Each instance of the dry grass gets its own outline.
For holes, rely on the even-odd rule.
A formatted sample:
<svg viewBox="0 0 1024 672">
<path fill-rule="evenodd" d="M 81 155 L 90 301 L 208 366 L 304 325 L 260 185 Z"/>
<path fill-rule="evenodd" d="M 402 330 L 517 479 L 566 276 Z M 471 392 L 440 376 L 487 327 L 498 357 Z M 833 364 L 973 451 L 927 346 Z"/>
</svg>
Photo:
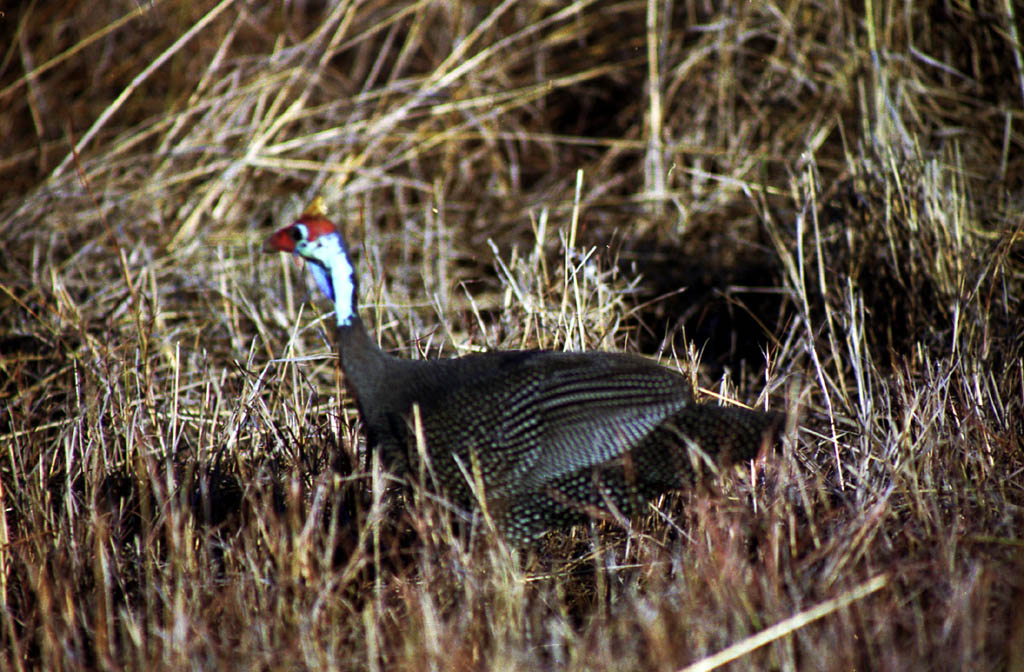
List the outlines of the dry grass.
<svg viewBox="0 0 1024 672">
<path fill-rule="evenodd" d="M 0 665 L 5 669 L 678 669 L 730 648 L 733 669 L 1021 669 L 1024 664 L 1024 325 L 1020 303 L 1024 286 L 1024 55 L 1013 2 L 931 4 L 747 4 L 719 9 L 702 2 L 505 3 L 177 4 L 31 2 L 2 14 L 0 223 L 7 253 L 0 260 Z M 362 270 L 364 308 L 383 345 L 410 358 L 510 346 L 646 351 L 690 372 L 706 392 L 791 412 L 784 448 L 752 477 L 746 468 L 706 489 L 667 496 L 627 529 L 608 524 L 550 536 L 540 547 L 513 555 L 486 530 L 453 530 L 442 506 L 421 494 L 391 504 L 385 474 L 361 461 L 359 424 L 341 388 L 318 301 L 310 303 L 301 269 L 282 257 L 258 254 L 262 240 L 319 192 L 344 222 Z"/>
</svg>

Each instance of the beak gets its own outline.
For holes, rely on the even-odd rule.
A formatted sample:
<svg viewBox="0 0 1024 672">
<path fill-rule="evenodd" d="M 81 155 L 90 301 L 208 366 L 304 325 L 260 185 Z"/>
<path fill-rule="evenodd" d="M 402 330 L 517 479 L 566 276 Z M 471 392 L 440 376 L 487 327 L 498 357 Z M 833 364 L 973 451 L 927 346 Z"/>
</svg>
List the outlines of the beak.
<svg viewBox="0 0 1024 672">
<path fill-rule="evenodd" d="M 264 244 L 263 249 L 264 252 L 295 252 L 295 242 L 289 232 L 291 227 L 286 227 L 279 230 L 269 237 Z"/>
</svg>

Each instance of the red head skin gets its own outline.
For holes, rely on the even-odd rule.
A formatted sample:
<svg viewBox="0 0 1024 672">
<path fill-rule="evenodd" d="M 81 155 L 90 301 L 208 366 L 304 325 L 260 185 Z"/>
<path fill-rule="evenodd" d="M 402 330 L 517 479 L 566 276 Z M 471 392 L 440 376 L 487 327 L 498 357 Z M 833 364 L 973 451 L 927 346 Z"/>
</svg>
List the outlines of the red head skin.
<svg viewBox="0 0 1024 672">
<path fill-rule="evenodd" d="M 337 232 L 337 229 L 333 223 L 324 217 L 316 215 L 303 214 L 296 222 L 277 231 L 268 239 L 266 245 L 269 250 L 276 251 L 295 253 L 297 244 L 305 237 L 307 242 L 311 242 L 323 235 Z M 300 225 L 305 226 L 305 236 L 296 228 Z"/>
</svg>

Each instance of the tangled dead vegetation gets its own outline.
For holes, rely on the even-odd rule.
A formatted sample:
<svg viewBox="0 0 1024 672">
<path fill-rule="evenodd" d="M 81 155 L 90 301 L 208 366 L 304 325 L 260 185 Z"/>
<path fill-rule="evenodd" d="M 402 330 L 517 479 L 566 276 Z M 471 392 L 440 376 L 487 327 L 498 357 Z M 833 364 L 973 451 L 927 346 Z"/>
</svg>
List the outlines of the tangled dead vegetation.
<svg viewBox="0 0 1024 672">
<path fill-rule="evenodd" d="M 673 669 L 726 662 L 752 669 L 1011 669 L 1024 663 L 1024 459 L 1024 161 L 1024 56 L 1014 3 L 887 6 L 679 2 L 469 3 L 166 3 L 33 3 L 1 13 L 0 158 L 0 475 L 0 667 L 13 669 L 293 667 L 351 669 Z M 341 386 L 322 314 L 297 267 L 257 249 L 272 228 L 291 220 L 315 192 L 346 216 L 364 284 L 362 299 L 383 346 L 408 358 L 520 347 L 624 350 L 650 354 L 693 375 L 705 399 L 718 395 L 791 413 L 785 446 L 763 466 L 744 466 L 707 489 L 667 496 L 627 527 L 610 522 L 550 536 L 530 552 L 512 556 L 492 535 L 455 530 L 442 505 L 415 491 L 398 503 L 386 475 L 365 461 L 354 411 Z"/>
</svg>

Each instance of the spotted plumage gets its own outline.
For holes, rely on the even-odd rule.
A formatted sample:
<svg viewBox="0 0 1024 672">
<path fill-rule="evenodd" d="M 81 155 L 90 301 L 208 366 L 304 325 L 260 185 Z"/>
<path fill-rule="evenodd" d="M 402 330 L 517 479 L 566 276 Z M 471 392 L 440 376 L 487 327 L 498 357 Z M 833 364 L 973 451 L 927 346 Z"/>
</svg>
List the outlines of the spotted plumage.
<svg viewBox="0 0 1024 672">
<path fill-rule="evenodd" d="M 426 474 L 431 486 L 463 510 L 478 509 L 478 483 L 491 518 L 513 543 L 526 543 L 553 528 L 580 523 L 596 512 L 613 512 L 628 516 L 639 511 L 652 496 L 690 485 L 701 468 L 753 458 L 776 436 L 781 415 L 694 403 L 689 382 L 679 373 L 638 356 L 599 352 L 500 351 L 457 358 L 422 361 L 403 360 L 383 352 L 371 339 L 357 312 L 358 283 L 342 236 L 325 217 L 319 199 L 294 223 L 270 237 L 267 248 L 305 257 L 321 291 L 336 304 L 338 353 L 348 388 L 356 399 L 371 449 L 379 451 L 385 465 L 400 475 Z M 430 465 L 420 465 L 417 433 L 425 443 Z"/>
</svg>

